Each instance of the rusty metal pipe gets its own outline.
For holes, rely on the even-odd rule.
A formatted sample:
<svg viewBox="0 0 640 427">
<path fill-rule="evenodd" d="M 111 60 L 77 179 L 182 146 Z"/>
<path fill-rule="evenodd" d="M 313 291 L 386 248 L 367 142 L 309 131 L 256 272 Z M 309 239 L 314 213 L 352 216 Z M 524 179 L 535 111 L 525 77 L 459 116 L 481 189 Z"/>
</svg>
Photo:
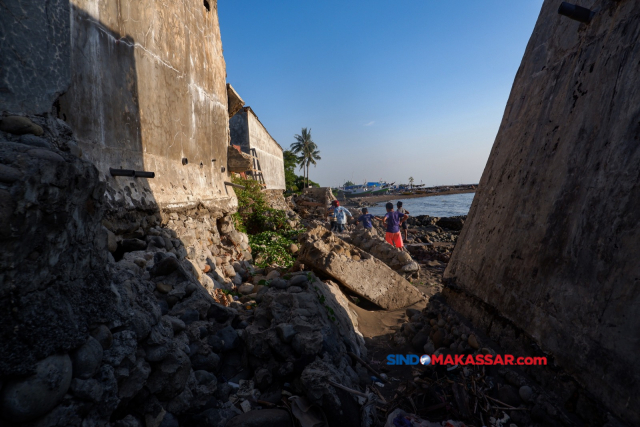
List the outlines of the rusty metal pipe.
<svg viewBox="0 0 640 427">
<path fill-rule="evenodd" d="M 135 171 L 135 177 L 138 178 L 138 177 L 143 178 L 155 178 L 155 174 L 154 172 L 144 171 Z"/>
<path fill-rule="evenodd" d="M 109 169 L 111 176 L 125 176 L 134 177 L 135 175 L 135 171 L 133 170 L 119 169 L 115 169 L 111 168 Z"/>
</svg>

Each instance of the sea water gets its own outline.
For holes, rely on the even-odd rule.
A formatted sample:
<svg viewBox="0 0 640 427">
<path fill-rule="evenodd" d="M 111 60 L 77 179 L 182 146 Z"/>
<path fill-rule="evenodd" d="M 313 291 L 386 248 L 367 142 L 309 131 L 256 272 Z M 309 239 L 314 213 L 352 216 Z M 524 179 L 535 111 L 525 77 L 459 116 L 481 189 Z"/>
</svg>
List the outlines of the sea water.
<svg viewBox="0 0 640 427">
<path fill-rule="evenodd" d="M 398 199 L 391 200 L 395 210 L 397 201 L 402 201 L 405 209 L 410 212 L 411 216 L 427 215 L 435 217 L 446 217 L 464 215 L 468 214 L 475 193 L 464 193 L 459 194 L 432 196 L 418 198 L 402 199 L 400 195 Z M 368 208 L 370 213 L 376 215 L 384 215 L 386 212 L 385 204 L 388 202 L 381 202 L 374 206 Z"/>
</svg>

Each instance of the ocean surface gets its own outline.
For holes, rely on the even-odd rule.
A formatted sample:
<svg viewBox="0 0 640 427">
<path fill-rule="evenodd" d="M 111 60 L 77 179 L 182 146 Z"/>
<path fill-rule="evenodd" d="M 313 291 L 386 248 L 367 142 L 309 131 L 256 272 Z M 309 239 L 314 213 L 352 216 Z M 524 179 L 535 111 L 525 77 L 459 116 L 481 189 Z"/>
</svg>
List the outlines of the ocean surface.
<svg viewBox="0 0 640 427">
<path fill-rule="evenodd" d="M 467 215 L 474 197 L 475 193 L 458 194 L 405 199 L 400 198 L 392 200 L 395 210 L 397 201 L 403 201 L 403 207 L 409 211 L 411 216 L 427 215 L 437 217 L 446 217 L 463 215 Z M 388 202 L 382 202 L 373 207 L 369 207 L 369 213 L 376 215 L 384 215 L 386 212 L 385 204 Z"/>
</svg>

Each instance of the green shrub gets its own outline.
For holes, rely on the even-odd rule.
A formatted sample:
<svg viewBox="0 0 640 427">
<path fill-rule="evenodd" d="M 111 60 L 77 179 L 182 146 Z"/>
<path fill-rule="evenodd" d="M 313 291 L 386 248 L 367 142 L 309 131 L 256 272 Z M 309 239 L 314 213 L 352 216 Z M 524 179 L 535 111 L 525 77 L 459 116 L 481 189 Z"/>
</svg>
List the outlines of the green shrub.
<svg viewBox="0 0 640 427">
<path fill-rule="evenodd" d="M 289 251 L 289 247 L 293 243 L 292 238 L 304 230 L 290 230 L 278 233 L 271 231 L 267 231 L 254 235 L 249 235 L 249 241 L 254 259 L 255 264 L 259 267 L 263 268 L 268 266 L 275 265 L 284 268 L 289 268 L 294 264 L 295 259 Z"/>
<path fill-rule="evenodd" d="M 267 204 L 262 191 L 262 186 L 257 181 L 237 177 L 232 179 L 234 183 L 246 187 L 243 189 L 236 189 L 236 195 L 238 199 L 238 211 L 234 216 L 236 223 L 236 228 L 249 234 L 258 234 L 264 231 L 272 231 L 287 230 L 291 229 L 288 223 L 286 213 L 280 210 L 271 208 Z"/>
</svg>

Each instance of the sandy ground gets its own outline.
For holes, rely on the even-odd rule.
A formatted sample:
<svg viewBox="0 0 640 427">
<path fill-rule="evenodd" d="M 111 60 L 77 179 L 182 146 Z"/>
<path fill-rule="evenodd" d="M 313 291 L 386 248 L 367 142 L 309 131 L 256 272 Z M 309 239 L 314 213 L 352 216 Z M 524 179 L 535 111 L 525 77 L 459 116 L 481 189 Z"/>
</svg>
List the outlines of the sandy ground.
<svg viewBox="0 0 640 427">
<path fill-rule="evenodd" d="M 372 204 L 388 201 L 395 200 L 402 200 L 416 198 L 436 196 L 458 194 L 469 193 L 473 193 L 477 190 L 453 190 L 451 191 L 437 193 L 419 194 L 410 195 L 394 194 L 376 196 L 363 197 L 359 199 Z M 346 199 L 347 201 L 353 199 Z"/>
</svg>

